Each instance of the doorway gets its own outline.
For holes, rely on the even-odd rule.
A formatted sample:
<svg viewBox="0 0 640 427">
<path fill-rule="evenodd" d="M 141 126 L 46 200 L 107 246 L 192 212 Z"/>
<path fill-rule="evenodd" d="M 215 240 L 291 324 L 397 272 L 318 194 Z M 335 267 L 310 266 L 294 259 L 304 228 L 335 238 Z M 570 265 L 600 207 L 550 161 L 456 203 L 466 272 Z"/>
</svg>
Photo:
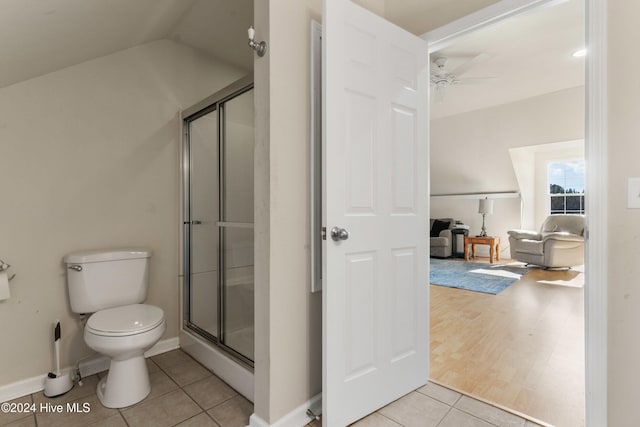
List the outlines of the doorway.
<svg viewBox="0 0 640 427">
<path fill-rule="evenodd" d="M 437 124 L 432 124 L 431 150 L 432 158 L 438 160 L 438 165 L 432 167 L 432 172 L 453 173 L 453 160 L 447 163 L 447 157 L 455 159 L 456 155 L 451 156 L 451 145 L 457 146 L 456 154 L 462 153 L 472 159 L 465 164 L 491 164 L 491 170 L 481 173 L 468 167 L 463 174 L 467 182 L 459 182 L 467 188 L 453 188 L 449 179 L 444 186 L 441 179 L 431 179 L 433 195 L 451 196 L 445 200 L 432 201 L 432 217 L 451 217 L 471 225 L 470 235 L 479 233 L 481 217 L 478 213 L 478 200 L 454 199 L 455 193 L 479 193 L 491 196 L 491 192 L 518 191 L 523 194 L 522 188 L 518 189 L 520 182 L 514 175 L 508 152 L 511 147 L 530 147 L 536 144 L 561 141 L 582 135 L 585 117 L 583 100 L 584 92 L 584 81 L 564 88 L 558 87 L 541 94 L 511 100 L 507 103 L 496 103 L 485 108 L 460 112 L 454 117 L 443 114 L 438 117 Z M 570 386 L 564 375 L 560 381 L 559 372 L 566 374 L 569 369 L 558 369 L 555 376 L 546 372 L 542 373 L 542 369 L 553 370 L 553 366 L 541 367 L 535 360 L 527 361 L 507 347 L 502 351 L 496 349 L 486 349 L 484 353 L 475 347 L 476 352 L 496 363 L 488 366 L 482 365 L 483 375 L 475 375 L 483 384 L 466 387 L 453 379 L 453 368 L 449 372 L 450 381 L 439 379 L 444 385 L 452 385 L 459 390 L 546 421 L 556 422 L 543 413 L 531 413 L 516 405 L 516 394 L 521 392 L 520 403 L 533 399 L 527 391 L 519 391 L 513 386 L 523 374 L 516 369 L 519 360 L 534 366 L 528 370 L 535 381 L 526 380 L 540 388 L 550 390 L 546 395 L 552 396 L 554 382 L 559 381 L 568 387 L 573 395 L 579 394 L 584 398 L 584 289 L 579 290 L 545 284 L 555 279 L 537 275 L 528 283 L 519 283 L 525 291 L 521 300 L 510 300 L 510 305 L 500 308 L 495 305 L 496 296 L 484 303 L 467 302 L 468 312 L 478 316 L 475 320 L 488 322 L 482 331 L 486 335 L 484 341 L 497 337 L 507 338 L 512 343 L 518 343 L 516 350 L 522 350 L 533 341 L 540 340 L 541 345 L 551 343 L 552 347 L 545 350 L 543 346 L 536 346 L 531 355 L 544 354 L 548 349 L 555 357 L 562 353 L 577 356 L 574 364 L 569 363 L 573 377 Z M 433 48 L 432 56 L 461 61 L 453 64 L 451 69 L 465 70 L 460 76 L 461 83 L 468 76 L 468 86 L 445 88 L 440 93 L 440 103 L 454 97 L 456 89 L 474 94 L 470 103 L 478 103 L 480 91 L 474 89 L 484 86 L 491 87 L 491 81 L 497 78 L 484 64 L 493 56 L 496 60 L 501 59 L 502 51 L 474 51 L 468 46 L 481 46 L 480 42 L 467 39 L 474 39 L 476 30 L 461 38 L 452 37 L 445 48 Z M 517 15 L 509 20 L 500 19 L 500 24 L 479 30 L 476 32 L 493 31 L 495 43 L 499 43 L 503 40 L 509 40 L 513 50 L 521 48 L 520 42 L 528 36 L 508 37 L 497 34 L 510 26 L 509 21 L 519 21 L 518 26 L 530 31 L 538 26 L 547 29 L 549 37 L 554 33 L 549 23 L 522 22 L 532 19 L 537 15 L 547 13 L 550 22 L 559 21 L 563 13 L 578 20 L 575 25 L 583 32 L 583 23 L 576 12 L 569 9 L 573 6 L 583 6 L 574 1 L 553 5 L 547 5 L 543 8 L 528 10 L 526 14 Z M 537 229 L 540 223 L 524 226 L 525 220 L 534 217 L 534 212 L 524 213 L 521 207 L 524 203 L 517 199 L 509 201 L 496 198 L 493 215 L 487 216 L 489 232 L 502 236 L 502 247 L 506 249 L 503 258 L 509 258 L 509 253 L 506 230 L 513 228 Z M 543 135 L 539 132 L 526 130 L 529 125 L 532 130 L 542 122 L 549 128 L 553 125 L 543 117 L 547 114 L 551 117 L 560 104 L 564 105 L 562 112 L 557 112 L 565 118 L 576 117 L 574 129 L 570 132 L 567 128 L 554 132 L 550 130 Z M 584 59 L 573 58 L 571 54 L 584 46 L 584 38 L 570 47 L 560 46 L 556 48 L 572 66 L 579 65 L 578 74 L 581 79 L 584 75 Z M 563 307 L 577 315 L 570 318 L 563 318 L 564 323 L 549 330 L 537 327 L 550 320 L 536 314 L 551 313 L 547 310 L 558 310 L 558 319 L 564 315 Z M 568 399 L 575 407 L 564 411 L 574 411 L 582 423 L 573 425 L 584 425 L 584 402 L 575 405 L 575 399 Z M 467 383 L 482 359 L 470 357 L 467 364 Z M 535 320 L 523 320 L 529 305 L 537 302 L 536 297 L 545 302 L 530 313 Z M 455 138 L 464 139 L 463 120 L 469 129 L 468 147 L 458 143 Z M 508 388 L 510 402 L 496 400 L 501 387 Z M 521 339 L 513 334 L 500 334 L 512 328 L 517 322 L 521 322 L 517 332 L 526 335 Z M 494 316 L 489 320 L 480 314 L 492 311 L 495 315 L 511 311 L 511 317 Z M 533 55 L 529 54 L 520 61 L 535 72 L 535 63 L 529 64 Z M 456 357 L 465 360 L 472 351 L 459 351 Z M 501 294 L 500 298 L 515 294 L 515 287 Z M 564 335 L 560 330 L 570 323 L 571 333 Z M 432 355 L 432 374 L 437 374 L 438 369 Z M 432 307 L 432 319 L 443 307 Z M 446 139 L 444 129 L 448 126 L 454 129 Z M 548 192 L 544 182 L 541 186 L 543 199 Z M 446 140 L 446 147 L 438 148 L 438 140 Z M 528 197 L 526 201 L 532 209 L 536 202 Z M 558 411 L 557 403 L 549 398 L 553 410 Z M 497 100 L 502 95 L 495 90 L 491 95 Z M 556 345 L 564 347 L 555 354 L 552 348 Z M 557 282 L 569 282 L 566 277 L 557 277 Z M 545 295 L 534 293 L 544 288 L 548 291 Z M 544 62 L 540 53 L 536 58 L 538 64 Z M 565 25 L 560 34 L 565 38 L 567 30 Z M 494 347 L 499 347 L 503 341 L 496 339 Z M 509 175 L 515 187 L 508 187 Z M 461 206 L 457 212 L 450 212 L 456 205 Z M 432 302 L 442 301 L 432 295 Z M 431 104 L 435 111 L 440 104 Z M 500 169 L 506 171 L 505 175 L 500 175 Z M 547 35 L 536 37 L 536 42 Z M 461 329 L 462 335 L 470 330 Z M 558 102 L 562 97 L 567 103 Z M 528 107 L 534 107 L 519 115 Z M 576 335 L 582 338 L 575 342 Z M 464 58 L 465 49 L 469 56 Z M 465 62 L 470 62 L 470 66 L 465 66 Z M 510 90 L 511 95 L 517 90 Z M 503 138 L 510 133 L 511 137 Z M 506 167 L 502 168 L 502 160 Z M 557 422 L 562 425 L 570 424 Z"/>
</svg>

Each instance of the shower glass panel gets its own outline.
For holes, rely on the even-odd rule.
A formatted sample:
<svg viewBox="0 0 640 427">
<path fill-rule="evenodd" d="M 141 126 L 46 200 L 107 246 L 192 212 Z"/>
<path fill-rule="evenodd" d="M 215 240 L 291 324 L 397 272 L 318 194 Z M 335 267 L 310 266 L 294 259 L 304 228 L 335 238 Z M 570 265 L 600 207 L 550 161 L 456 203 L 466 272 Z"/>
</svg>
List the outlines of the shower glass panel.
<svg viewBox="0 0 640 427">
<path fill-rule="evenodd" d="M 220 105 L 223 140 L 221 152 L 222 159 L 221 187 L 223 206 L 221 214 L 223 253 L 221 259 L 224 280 L 223 297 L 223 335 L 226 345 L 253 360 L 254 291 L 253 266 L 254 241 L 253 230 L 253 152 L 254 142 L 253 91 L 248 91 Z"/>
<path fill-rule="evenodd" d="M 189 130 L 190 148 L 191 218 L 190 255 L 190 317 L 189 321 L 213 336 L 218 338 L 218 284 L 219 280 L 218 263 L 218 253 L 219 189 L 217 184 L 219 175 L 218 148 L 217 136 L 218 132 L 218 111 L 214 110 L 190 122 Z"/>
<path fill-rule="evenodd" d="M 253 228 L 226 227 L 223 231 L 224 252 L 223 257 L 223 269 L 225 280 L 223 297 L 224 305 L 224 340 L 226 345 L 248 358 L 253 360 L 254 352 L 254 315 L 253 244 Z"/>
<path fill-rule="evenodd" d="M 210 103 L 201 104 L 184 118 L 184 170 L 183 181 L 185 197 L 184 206 L 185 326 L 247 364 L 252 365 L 254 356 L 254 285 L 253 176 L 254 162 L 253 86 L 250 81 L 241 85 L 235 84 L 212 97 Z"/>
</svg>

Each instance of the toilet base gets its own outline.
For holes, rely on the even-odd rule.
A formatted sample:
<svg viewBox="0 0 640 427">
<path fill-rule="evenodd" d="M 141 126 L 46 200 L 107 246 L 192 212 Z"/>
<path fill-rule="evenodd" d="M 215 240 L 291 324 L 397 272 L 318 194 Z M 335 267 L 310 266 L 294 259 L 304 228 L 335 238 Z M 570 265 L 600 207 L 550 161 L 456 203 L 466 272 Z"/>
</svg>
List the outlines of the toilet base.
<svg viewBox="0 0 640 427">
<path fill-rule="evenodd" d="M 111 360 L 108 375 L 101 379 L 97 387 L 97 396 L 102 405 L 108 408 L 124 408 L 135 404 L 143 400 L 150 392 L 150 385 L 149 376 L 144 356 L 140 355 L 126 360 Z"/>
</svg>

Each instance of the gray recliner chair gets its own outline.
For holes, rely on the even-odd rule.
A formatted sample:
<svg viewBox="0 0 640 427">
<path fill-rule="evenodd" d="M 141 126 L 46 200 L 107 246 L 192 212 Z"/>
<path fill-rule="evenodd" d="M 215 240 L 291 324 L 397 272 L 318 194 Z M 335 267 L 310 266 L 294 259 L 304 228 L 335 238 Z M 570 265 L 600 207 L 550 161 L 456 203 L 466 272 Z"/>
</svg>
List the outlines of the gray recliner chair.
<svg viewBox="0 0 640 427">
<path fill-rule="evenodd" d="M 455 221 L 451 218 L 443 218 L 435 219 L 431 218 L 430 223 L 431 234 L 430 241 L 430 256 L 434 257 L 445 258 L 451 257 L 452 253 L 452 236 L 451 229 L 455 225 Z M 442 229 L 434 230 L 434 224 L 437 221 L 443 225 L 447 222 L 446 228 Z"/>
<path fill-rule="evenodd" d="M 550 215 L 543 223 L 539 233 L 525 230 L 508 230 L 511 259 L 548 268 L 568 268 L 584 264 L 584 241 L 585 219 L 583 215 Z"/>
</svg>

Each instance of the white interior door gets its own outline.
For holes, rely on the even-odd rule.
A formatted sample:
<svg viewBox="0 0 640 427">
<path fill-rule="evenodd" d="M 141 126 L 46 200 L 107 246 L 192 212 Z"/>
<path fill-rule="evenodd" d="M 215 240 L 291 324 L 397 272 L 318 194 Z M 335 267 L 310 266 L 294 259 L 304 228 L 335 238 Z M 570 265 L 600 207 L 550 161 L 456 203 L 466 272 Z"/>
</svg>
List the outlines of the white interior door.
<svg viewBox="0 0 640 427">
<path fill-rule="evenodd" d="M 327 230 L 323 248 L 323 425 L 334 427 L 347 425 L 426 383 L 428 378 L 428 183 L 427 111 L 428 103 L 428 62 L 426 42 L 347 0 L 324 0 L 323 77 L 323 223 Z M 348 234 L 338 232 L 334 241 L 331 230 L 335 227 L 344 229 Z"/>
</svg>

